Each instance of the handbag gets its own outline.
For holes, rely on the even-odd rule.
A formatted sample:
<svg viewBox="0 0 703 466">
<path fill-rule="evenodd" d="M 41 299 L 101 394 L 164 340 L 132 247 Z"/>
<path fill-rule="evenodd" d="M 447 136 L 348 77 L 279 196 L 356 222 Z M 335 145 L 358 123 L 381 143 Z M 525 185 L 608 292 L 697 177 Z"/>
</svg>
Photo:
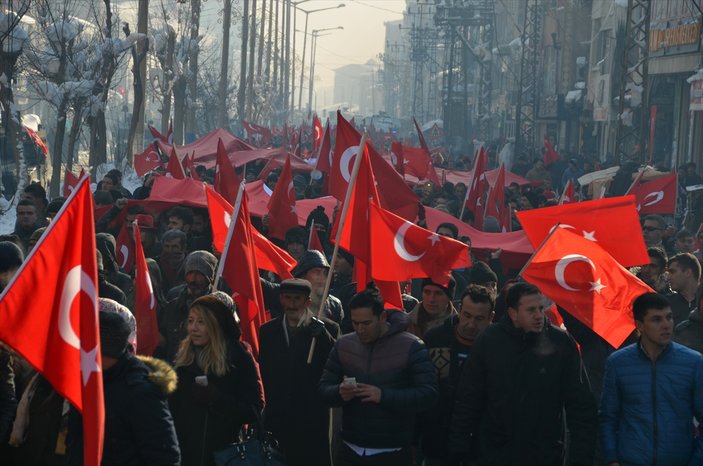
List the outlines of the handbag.
<svg viewBox="0 0 703 466">
<path fill-rule="evenodd" d="M 256 425 L 241 428 L 238 441 L 230 444 L 223 448 L 213 452 L 214 461 L 216 466 L 284 466 L 285 463 L 283 454 L 279 451 L 278 443 L 270 432 L 266 431 L 263 424 L 263 420 L 260 413 L 254 408 L 257 420 Z"/>
</svg>

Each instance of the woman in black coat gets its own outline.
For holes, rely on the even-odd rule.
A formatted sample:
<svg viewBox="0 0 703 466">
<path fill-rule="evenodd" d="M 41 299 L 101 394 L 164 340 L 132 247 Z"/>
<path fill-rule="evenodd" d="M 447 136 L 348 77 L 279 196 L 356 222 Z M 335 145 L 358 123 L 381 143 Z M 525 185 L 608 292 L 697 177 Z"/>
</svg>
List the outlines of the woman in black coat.
<svg viewBox="0 0 703 466">
<path fill-rule="evenodd" d="M 175 360 L 175 365 L 178 377 L 178 387 L 171 399 L 171 408 L 181 449 L 182 466 L 214 465 L 213 452 L 235 441 L 243 424 L 255 422 L 264 405 L 264 396 L 258 366 L 251 353 L 248 345 L 240 341 L 240 329 L 231 310 L 219 299 L 212 295 L 206 295 L 191 303 L 187 321 L 188 336 L 182 341 Z"/>
</svg>

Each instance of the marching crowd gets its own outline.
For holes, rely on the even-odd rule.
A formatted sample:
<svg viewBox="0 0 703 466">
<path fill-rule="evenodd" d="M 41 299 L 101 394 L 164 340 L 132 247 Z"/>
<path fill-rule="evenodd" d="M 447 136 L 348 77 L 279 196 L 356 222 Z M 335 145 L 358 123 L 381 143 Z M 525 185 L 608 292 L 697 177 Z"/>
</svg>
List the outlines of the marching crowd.
<svg viewBox="0 0 703 466">
<path fill-rule="evenodd" d="M 236 305 L 228 293 L 215 288 L 218 258 L 214 253 L 208 211 L 176 205 L 154 216 L 126 199 L 147 199 L 153 175 L 147 175 L 144 186 L 132 194 L 121 185 L 121 174 L 115 169 L 103 177 L 93 199 L 103 215 L 96 217 L 100 331 L 105 408 L 104 465 L 219 465 L 216 455 L 239 438 L 245 425 L 261 426 L 278 441 L 284 464 L 291 466 L 404 465 L 542 465 L 703 465 L 703 437 L 699 436 L 696 421 L 703 419 L 703 291 L 699 248 L 703 234 L 673 229 L 662 216 L 643 216 L 642 231 L 651 262 L 632 271 L 656 291 L 636 298 L 631 310 L 637 331 L 617 350 L 582 323 L 562 312 L 568 331 L 551 324 L 546 311 L 550 304 L 538 287 L 521 281 L 499 264 L 500 250 L 474 260 L 471 268 L 454 270 L 447 285 L 423 278 L 402 284 L 404 309 L 387 309 L 374 283 L 359 287 L 353 281 L 354 256 L 340 250 L 333 271 L 329 264 L 331 219 L 320 208 L 313 211 L 306 227 L 290 228 L 282 245 L 297 262 L 290 279 L 282 280 L 268 272 L 261 272 L 261 283 L 270 320 L 260 327 L 258 354 L 243 340 Z M 10 465 L 80 465 L 83 453 L 80 414 L 16 354 L 3 345 L 0 349 L 0 463 Z M 157 303 L 159 343 L 152 357 L 137 354 L 133 277 L 124 272 L 117 260 L 116 241 L 122 217 L 126 223 L 137 221 Z M 65 199 L 47 200 L 43 187 L 31 183 L 21 195 L 14 234 L 0 238 L 0 290 L 9 283 Z M 467 186 L 448 186 L 423 196 L 424 203 L 454 211 Z M 516 210 L 550 205 L 549 189 L 539 191 L 510 187 Z M 435 232 L 470 244 L 470 238 L 460 237 L 456 224 L 444 223 Z M 311 234 L 318 236 L 325 252 L 308 249 Z M 313 183 L 294 183 L 300 197 Z M 327 275 L 333 274 L 331 293 L 325 294 Z M 256 224 L 265 233 L 268 218 Z"/>
</svg>

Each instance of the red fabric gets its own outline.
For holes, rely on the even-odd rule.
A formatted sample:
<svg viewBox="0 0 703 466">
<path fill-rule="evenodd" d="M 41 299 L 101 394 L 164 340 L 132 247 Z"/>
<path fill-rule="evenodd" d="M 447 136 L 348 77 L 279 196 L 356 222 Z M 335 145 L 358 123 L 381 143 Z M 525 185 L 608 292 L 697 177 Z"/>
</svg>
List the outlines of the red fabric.
<svg viewBox="0 0 703 466">
<path fill-rule="evenodd" d="M 171 176 L 172 178 L 181 180 L 186 178 L 185 171 L 181 162 L 176 153 L 175 148 L 172 148 L 170 155 L 169 160 L 166 167 L 167 176 Z"/>
<path fill-rule="evenodd" d="M 119 267 L 123 269 L 127 274 L 131 274 L 135 265 L 135 243 L 130 236 L 126 222 L 123 221 L 121 229 L 116 240 L 116 257 Z"/>
<path fill-rule="evenodd" d="M 24 128 L 27 134 L 32 140 L 41 150 L 45 157 L 48 155 L 48 148 L 44 142 L 38 134 L 38 133 L 27 127 Z"/>
<path fill-rule="evenodd" d="M 193 180 L 197 181 L 201 181 L 197 172 L 194 162 L 194 155 L 188 156 L 187 154 L 185 158 L 186 167 L 188 170 L 188 174 Z"/>
<path fill-rule="evenodd" d="M 549 165 L 561 159 L 560 154 L 555 150 L 553 145 L 550 142 L 547 136 L 545 135 L 543 143 L 544 143 L 544 148 L 543 161 L 545 165 Z"/>
<path fill-rule="evenodd" d="M 224 144 L 222 140 L 218 140 L 218 146 L 216 166 L 216 172 L 214 180 L 214 189 L 226 199 L 231 204 L 235 202 L 237 192 L 241 181 L 235 171 L 227 154 Z"/>
<path fill-rule="evenodd" d="M 134 155 L 134 167 L 136 172 L 140 177 L 145 175 L 148 172 L 161 165 L 161 159 L 156 144 L 150 144 L 142 153 Z"/>
<path fill-rule="evenodd" d="M 271 130 L 265 127 L 242 120 L 242 125 L 246 132 L 248 137 L 250 138 L 255 135 L 260 135 L 262 139 L 261 140 L 261 144 L 264 146 L 268 145 L 272 137 Z"/>
<path fill-rule="evenodd" d="M 183 145 L 178 147 L 179 151 L 195 154 L 195 160 L 199 165 L 204 165 L 208 168 L 213 168 L 217 153 L 218 140 L 222 140 L 228 153 L 250 151 L 256 148 L 221 128 L 218 128 L 189 144 Z M 162 140 L 155 141 L 162 153 L 166 154 L 171 152 L 172 145 L 167 143 Z"/>
<path fill-rule="evenodd" d="M 135 260 L 136 264 L 135 281 L 135 293 L 134 314 L 137 326 L 137 353 L 143 355 L 151 356 L 159 343 L 159 335 L 157 319 L 157 303 L 143 249 L 139 227 L 136 220 L 132 225 L 135 242 Z"/>
<path fill-rule="evenodd" d="M 319 171 L 329 174 L 332 161 L 331 142 L 329 122 L 325 128 L 323 137 L 318 155 L 317 163 L 315 168 Z"/>
<path fill-rule="evenodd" d="M 78 184 L 79 180 L 71 171 L 67 170 L 65 171 L 63 191 L 63 196 L 67 198 L 70 194 L 75 188 Z"/>
<path fill-rule="evenodd" d="M 320 150 L 322 143 L 324 132 L 320 120 L 317 115 L 313 115 L 313 129 L 314 133 L 313 144 L 313 156 L 319 156 Z"/>
<path fill-rule="evenodd" d="M 368 145 L 373 172 L 380 188 L 378 192 L 381 206 L 409 220 L 414 220 L 417 215 L 417 205 L 419 201 L 418 197 L 407 185 L 401 176 L 374 150 L 372 146 Z M 333 161 L 330 178 L 330 193 L 342 202 L 345 198 L 348 182 L 361 138 L 359 134 L 343 117 L 338 111 L 337 120 L 337 135 L 335 144 Z"/>
<path fill-rule="evenodd" d="M 315 228 L 315 224 L 314 221 L 311 225 L 308 246 L 307 250 L 316 250 L 324 254 L 324 249 L 322 245 L 318 234 Z"/>
<path fill-rule="evenodd" d="M 391 152 L 390 156 L 392 165 L 401 176 L 405 176 L 405 162 L 403 144 L 399 141 L 393 141 L 391 147 Z"/>
<path fill-rule="evenodd" d="M 510 215 L 506 217 L 505 212 L 508 208 L 505 204 L 505 193 L 504 189 L 506 172 L 504 164 L 501 164 L 498 177 L 493 185 L 490 186 L 486 201 L 485 212 L 485 216 L 492 216 L 497 220 L 500 232 L 510 231 Z"/>
<path fill-rule="evenodd" d="M 617 349 L 634 329 L 632 314 L 632 303 L 640 295 L 653 290 L 623 267 L 597 243 L 586 239 L 582 235 L 558 227 L 535 254 L 521 275 L 525 280 L 538 286 L 544 294 L 607 341 Z"/>
<path fill-rule="evenodd" d="M 189 178 L 180 180 L 162 176 L 155 178 L 149 198 L 142 202 L 146 205 L 163 203 L 170 204 L 180 204 L 190 207 L 206 207 L 207 203 L 202 182 L 198 182 Z"/>
<path fill-rule="evenodd" d="M 415 117 L 413 117 L 413 121 L 418 135 L 420 146 L 423 149 L 429 153 L 429 148 L 426 142 L 422 131 Z"/>
<path fill-rule="evenodd" d="M 263 235 L 254 228 L 252 231 L 254 241 L 257 264 L 261 269 L 272 271 L 284 279 L 293 278 L 290 272 L 296 265 L 295 259 L 291 256 L 285 250 L 280 248 L 270 241 Z M 209 215 L 213 234 L 213 244 L 217 251 L 221 252 L 224 248 L 231 219 L 233 208 L 224 198 L 208 187 L 206 191 L 208 202 Z"/>
<path fill-rule="evenodd" d="M 47 229 L 18 272 L 0 297 L 0 339 L 18 353 L 49 381 L 56 390 L 82 413 L 84 440 L 84 465 L 99 466 L 102 453 L 104 426 L 104 409 L 99 336 L 96 249 L 93 211 L 89 180 L 84 178 Z"/>
<path fill-rule="evenodd" d="M 434 282 L 445 286 L 449 281 L 452 269 L 469 267 L 471 263 L 469 257 L 469 249 L 466 244 L 437 234 L 416 225 L 383 209 L 376 202 L 371 201 L 370 213 L 371 245 L 371 266 L 374 278 L 389 281 L 404 281 L 412 279 L 429 277 Z"/>
<path fill-rule="evenodd" d="M 364 149 L 363 158 L 360 164 L 358 176 L 352 192 L 340 238 L 339 246 L 355 256 L 355 276 L 358 291 L 363 290 L 368 282 L 374 280 L 373 271 L 371 267 L 372 263 L 370 241 L 371 233 L 370 220 L 370 199 L 378 199 L 378 194 L 369 156 L 368 145 Z M 402 299 L 398 282 L 387 282 L 376 280 L 377 284 L 386 304 L 403 310 Z M 335 237 L 341 218 L 340 213 L 333 228 L 332 237 Z"/>
<path fill-rule="evenodd" d="M 482 145 L 475 157 L 469 185 L 468 185 L 465 205 L 467 209 L 474 213 L 474 224 L 477 228 L 482 229 L 483 221 L 483 214 L 484 210 L 482 205 L 486 187 L 486 179 L 485 174 L 488 164 L 488 155 Z"/>
<path fill-rule="evenodd" d="M 570 178 L 566 185 L 560 198 L 559 205 L 567 204 L 576 202 L 575 190 L 573 182 Z"/>
<path fill-rule="evenodd" d="M 441 187 L 441 183 L 435 169 L 429 152 L 425 149 L 406 146 L 401 145 L 402 151 L 402 160 L 404 171 L 411 175 L 416 177 L 420 180 L 430 180 L 436 188 Z"/>
<path fill-rule="evenodd" d="M 622 265 L 627 267 L 650 263 L 642 234 L 634 196 L 621 196 L 517 212 L 518 219 L 533 246 L 538 247 L 557 223 L 561 229 L 570 229 L 586 237 L 590 237 L 607 251 Z"/>
<path fill-rule="evenodd" d="M 545 310 L 545 314 L 546 314 L 551 324 L 560 327 L 564 326 L 564 322 L 562 317 L 558 310 L 557 306 L 553 303 L 550 307 Z"/>
<path fill-rule="evenodd" d="M 640 183 L 636 182 L 628 192 L 636 197 L 637 207 L 640 215 L 651 214 L 674 214 L 676 209 L 677 191 L 677 175 L 674 170 L 671 174 L 663 176 Z"/>
<path fill-rule="evenodd" d="M 293 182 L 290 158 L 287 159 L 272 195 L 267 205 L 270 219 L 268 228 L 270 237 L 284 240 L 287 230 L 298 225 L 298 218 L 296 210 L 296 196 Z"/>
<path fill-rule="evenodd" d="M 154 127 L 152 125 L 148 125 L 148 128 L 154 140 L 160 140 L 164 142 L 168 142 L 168 138 L 165 136 L 159 131 Z"/>
</svg>

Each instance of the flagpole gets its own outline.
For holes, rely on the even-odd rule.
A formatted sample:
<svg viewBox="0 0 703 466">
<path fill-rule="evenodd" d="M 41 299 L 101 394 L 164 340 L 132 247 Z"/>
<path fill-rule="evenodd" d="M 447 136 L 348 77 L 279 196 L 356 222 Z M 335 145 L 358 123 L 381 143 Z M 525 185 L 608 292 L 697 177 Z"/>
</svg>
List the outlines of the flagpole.
<svg viewBox="0 0 703 466">
<path fill-rule="evenodd" d="M 361 138 L 358 151 L 348 185 L 335 238 L 335 244 L 332 255 L 330 266 L 330 272 L 328 275 L 324 291 L 318 312 L 318 318 L 322 316 L 332 279 L 334 267 L 336 263 L 341 235 L 346 217 L 349 207 L 353 188 L 358 176 L 358 173 L 367 139 L 367 134 L 365 131 Z"/>
<path fill-rule="evenodd" d="M 314 219 L 311 224 L 310 229 L 308 241 L 308 250 L 312 240 L 312 236 L 314 231 L 315 231 L 315 224 Z"/>
<path fill-rule="evenodd" d="M 639 170 L 637 175 L 632 183 L 624 195 L 628 195 L 638 182 L 640 182 L 643 177 L 644 174 L 647 169 L 647 166 L 646 166 Z"/>
<path fill-rule="evenodd" d="M 475 153 L 474 160 L 472 168 L 472 175 L 469 180 L 469 185 L 467 188 L 465 196 L 464 201 L 462 205 L 459 217 L 459 220 L 462 221 L 469 195 L 471 190 L 473 178 L 475 174 L 477 162 L 477 158 L 480 150 L 480 146 L 479 148 Z"/>
<path fill-rule="evenodd" d="M 244 193 L 245 182 L 243 180 L 239 186 L 238 192 L 230 222 L 226 240 L 221 254 L 216 275 L 213 284 L 213 291 L 216 291 L 223 272 L 225 260 L 227 256 L 233 234 L 236 226 L 236 222 L 241 208 L 242 200 Z"/>
</svg>

